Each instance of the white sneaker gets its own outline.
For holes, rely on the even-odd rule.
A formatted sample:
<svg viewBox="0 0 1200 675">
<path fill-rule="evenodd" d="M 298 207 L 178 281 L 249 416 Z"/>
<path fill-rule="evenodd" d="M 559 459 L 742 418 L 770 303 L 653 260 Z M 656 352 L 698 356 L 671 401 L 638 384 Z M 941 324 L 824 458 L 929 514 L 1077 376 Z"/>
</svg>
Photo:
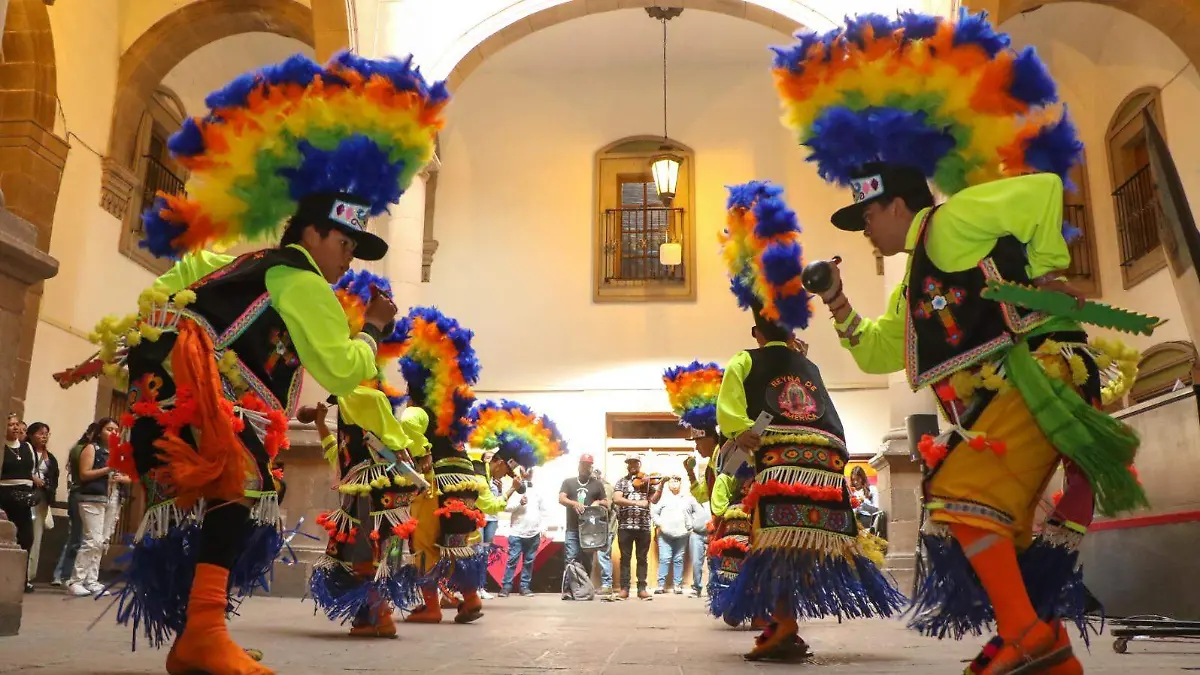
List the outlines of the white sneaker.
<svg viewBox="0 0 1200 675">
<path fill-rule="evenodd" d="M 61 587 L 64 585 L 64 581 L 58 579 L 55 579 L 49 584 L 53 587 Z"/>
<path fill-rule="evenodd" d="M 94 582 L 86 585 L 86 587 L 90 590 L 92 594 L 99 596 L 108 594 L 108 591 L 106 591 L 105 585 L 98 582 Z"/>
<path fill-rule="evenodd" d="M 488 600 L 493 599 L 494 596 L 485 590 L 481 589 L 479 593 L 480 598 L 484 600 Z"/>
<path fill-rule="evenodd" d="M 687 592 L 687 597 L 692 598 L 698 597 L 699 595 L 698 591 L 694 589 L 689 589 Z"/>
<path fill-rule="evenodd" d="M 68 588 L 68 590 L 72 595 L 81 597 L 93 595 L 93 591 L 86 587 L 80 583 L 72 583 Z"/>
</svg>

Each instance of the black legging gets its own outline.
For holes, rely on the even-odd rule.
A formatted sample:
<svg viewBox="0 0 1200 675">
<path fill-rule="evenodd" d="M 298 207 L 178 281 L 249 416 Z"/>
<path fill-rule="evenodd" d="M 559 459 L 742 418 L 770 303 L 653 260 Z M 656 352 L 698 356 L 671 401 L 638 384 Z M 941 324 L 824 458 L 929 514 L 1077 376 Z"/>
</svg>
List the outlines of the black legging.
<svg viewBox="0 0 1200 675">
<path fill-rule="evenodd" d="M 0 510 L 3 510 L 16 529 L 16 537 L 18 545 L 28 553 L 32 547 L 34 538 L 33 517 L 33 512 L 28 500 L 32 493 L 32 488 L 0 487 Z"/>
<path fill-rule="evenodd" d="M 250 521 L 250 512 L 248 507 L 240 504 L 226 502 L 210 506 L 204 516 L 198 562 L 216 565 L 228 569 L 232 569 L 246 540 Z"/>
</svg>

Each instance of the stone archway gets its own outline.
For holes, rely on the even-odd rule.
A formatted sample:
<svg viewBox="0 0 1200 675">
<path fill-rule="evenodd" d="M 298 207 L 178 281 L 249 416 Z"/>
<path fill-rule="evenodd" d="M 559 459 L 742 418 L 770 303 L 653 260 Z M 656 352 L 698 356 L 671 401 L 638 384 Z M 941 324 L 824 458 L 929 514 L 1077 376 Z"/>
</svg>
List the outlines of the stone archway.
<svg viewBox="0 0 1200 675">
<path fill-rule="evenodd" d="M 793 19 L 757 4 L 746 2 L 724 2 L 709 0 L 663 0 L 655 2 L 597 2 L 593 0 L 571 0 L 534 13 L 516 21 L 493 33 L 465 54 L 456 64 L 446 79 L 448 87 L 452 90 L 458 87 L 479 65 L 506 46 L 545 28 L 589 15 L 624 9 L 644 7 L 654 5 L 720 13 L 753 22 L 778 31 L 787 37 L 801 28 L 801 24 Z"/>
<path fill-rule="evenodd" d="M 0 66 L 0 189 L 4 196 L 2 209 L 33 225 L 32 243 L 45 254 L 49 249 L 56 205 L 68 149 L 67 143 L 53 133 L 57 105 L 56 61 L 49 14 L 44 0 L 9 0 L 3 32 L 4 59 Z M 9 284 L 0 288 L 0 304 L 11 310 L 24 308 L 13 315 L 20 319 L 13 379 L 0 389 L 7 392 L 6 400 L 0 401 L 0 406 L 9 411 L 23 413 L 43 284 L 37 282 L 24 292 Z"/>
<path fill-rule="evenodd" d="M 1020 13 L 1031 11 L 1043 6 L 1065 2 L 1078 2 L 1101 5 L 1138 17 L 1159 30 L 1174 42 L 1193 64 L 1200 64 L 1200 4 L 1191 0 L 984 0 L 969 0 L 965 3 L 974 10 L 987 9 L 994 14 L 997 26 Z"/>
<path fill-rule="evenodd" d="M 137 149 L 135 129 L 155 89 L 166 75 L 187 56 L 201 47 L 222 38 L 249 32 L 268 32 L 296 39 L 310 46 L 314 45 L 314 23 L 312 9 L 294 0 L 196 0 L 163 17 L 137 39 L 121 56 L 108 152 L 109 163 L 131 171 Z"/>
</svg>

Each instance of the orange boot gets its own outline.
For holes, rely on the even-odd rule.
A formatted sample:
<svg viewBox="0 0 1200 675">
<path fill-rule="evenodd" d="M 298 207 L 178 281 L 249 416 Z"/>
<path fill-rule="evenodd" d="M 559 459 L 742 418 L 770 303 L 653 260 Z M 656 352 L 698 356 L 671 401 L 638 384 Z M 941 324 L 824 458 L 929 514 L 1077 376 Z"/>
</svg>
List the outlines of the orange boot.
<svg viewBox="0 0 1200 675">
<path fill-rule="evenodd" d="M 469 591 L 463 591 L 464 600 L 458 607 L 458 611 L 454 622 L 461 624 L 471 623 L 483 616 L 482 607 L 482 602 L 476 589 Z"/>
<path fill-rule="evenodd" d="M 798 637 L 798 622 L 793 618 L 781 618 L 756 639 L 755 647 L 748 653 L 744 655 L 745 660 L 756 661 L 764 659 L 782 658 L 790 654 L 797 645 L 803 643 Z M 807 645 L 804 645 L 804 652 L 807 653 Z"/>
<path fill-rule="evenodd" d="M 437 586 L 422 588 L 422 593 L 424 604 L 405 617 L 404 621 L 411 623 L 429 623 L 431 624 L 440 623 L 442 619 L 442 613 L 439 601 L 439 594 Z"/>
<path fill-rule="evenodd" d="M 219 566 L 202 563 L 197 565 L 189 602 L 185 628 L 174 643 L 167 657 L 166 670 L 171 675 L 182 675 L 199 672 L 215 675 L 274 675 L 272 671 L 257 662 L 231 639 L 227 630 L 225 615 L 227 599 L 226 593 L 229 571 Z"/>
<path fill-rule="evenodd" d="M 368 619 L 362 623 L 356 622 L 352 625 L 349 634 L 355 637 L 397 638 L 397 630 L 393 618 L 393 611 L 387 601 L 382 601 L 375 610 L 371 612 Z"/>
</svg>

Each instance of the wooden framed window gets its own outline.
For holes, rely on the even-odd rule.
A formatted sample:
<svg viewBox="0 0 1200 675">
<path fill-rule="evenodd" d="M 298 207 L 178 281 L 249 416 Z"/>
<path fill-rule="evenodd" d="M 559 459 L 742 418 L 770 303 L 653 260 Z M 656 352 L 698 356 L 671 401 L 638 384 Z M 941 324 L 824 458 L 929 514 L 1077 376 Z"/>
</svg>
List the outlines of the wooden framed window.
<svg viewBox="0 0 1200 675">
<path fill-rule="evenodd" d="M 1144 352 L 1138 366 L 1137 380 L 1128 395 L 1130 405 L 1143 402 L 1172 391 L 1179 387 L 1191 387 L 1193 383 L 1193 374 L 1197 361 L 1197 354 L 1193 343 L 1185 341 L 1172 341 L 1155 345 Z"/>
<path fill-rule="evenodd" d="M 1150 87 L 1136 90 L 1118 107 L 1108 128 L 1106 148 L 1108 156 L 1123 285 L 1125 289 L 1131 288 L 1164 267 L 1166 263 L 1159 237 L 1159 221 L 1162 217 L 1159 199 L 1149 163 L 1149 154 L 1144 135 L 1143 111 L 1149 111 L 1166 135 L 1161 109 L 1160 90 Z"/>
<path fill-rule="evenodd" d="M 597 219 L 594 249 L 593 299 L 597 302 L 665 301 L 689 301 L 695 299 L 695 274 L 694 225 L 690 216 L 694 211 L 694 157 L 693 152 L 672 141 L 674 152 L 683 158 L 674 199 L 665 205 L 658 194 L 650 172 L 650 159 L 660 153 L 664 140 L 659 137 L 638 137 L 616 141 L 596 154 L 596 207 Z M 662 265 L 659 258 L 660 247 L 667 243 L 678 243 L 682 248 L 682 260 L 680 265 Z"/>
<path fill-rule="evenodd" d="M 1090 201 L 1086 155 L 1072 168 L 1068 177 L 1070 184 L 1064 191 L 1064 201 L 1063 216 L 1065 221 L 1080 231 L 1080 236 L 1069 245 L 1071 264 L 1065 272 L 1072 284 L 1090 297 L 1099 297 L 1101 293 L 1101 284 L 1099 272 L 1095 230 Z"/>
<path fill-rule="evenodd" d="M 151 205 L 156 194 L 160 190 L 169 194 L 183 194 L 188 173 L 171 158 L 167 145 L 170 135 L 179 129 L 186 114 L 180 99 L 168 89 L 160 86 L 142 117 L 137 134 L 137 146 L 140 150 L 135 169 L 138 182 L 125 213 L 119 247 L 121 253 L 157 275 L 164 273 L 171 266 L 169 261 L 155 258 L 138 245 L 144 235 L 141 217 L 142 211 Z"/>
</svg>

